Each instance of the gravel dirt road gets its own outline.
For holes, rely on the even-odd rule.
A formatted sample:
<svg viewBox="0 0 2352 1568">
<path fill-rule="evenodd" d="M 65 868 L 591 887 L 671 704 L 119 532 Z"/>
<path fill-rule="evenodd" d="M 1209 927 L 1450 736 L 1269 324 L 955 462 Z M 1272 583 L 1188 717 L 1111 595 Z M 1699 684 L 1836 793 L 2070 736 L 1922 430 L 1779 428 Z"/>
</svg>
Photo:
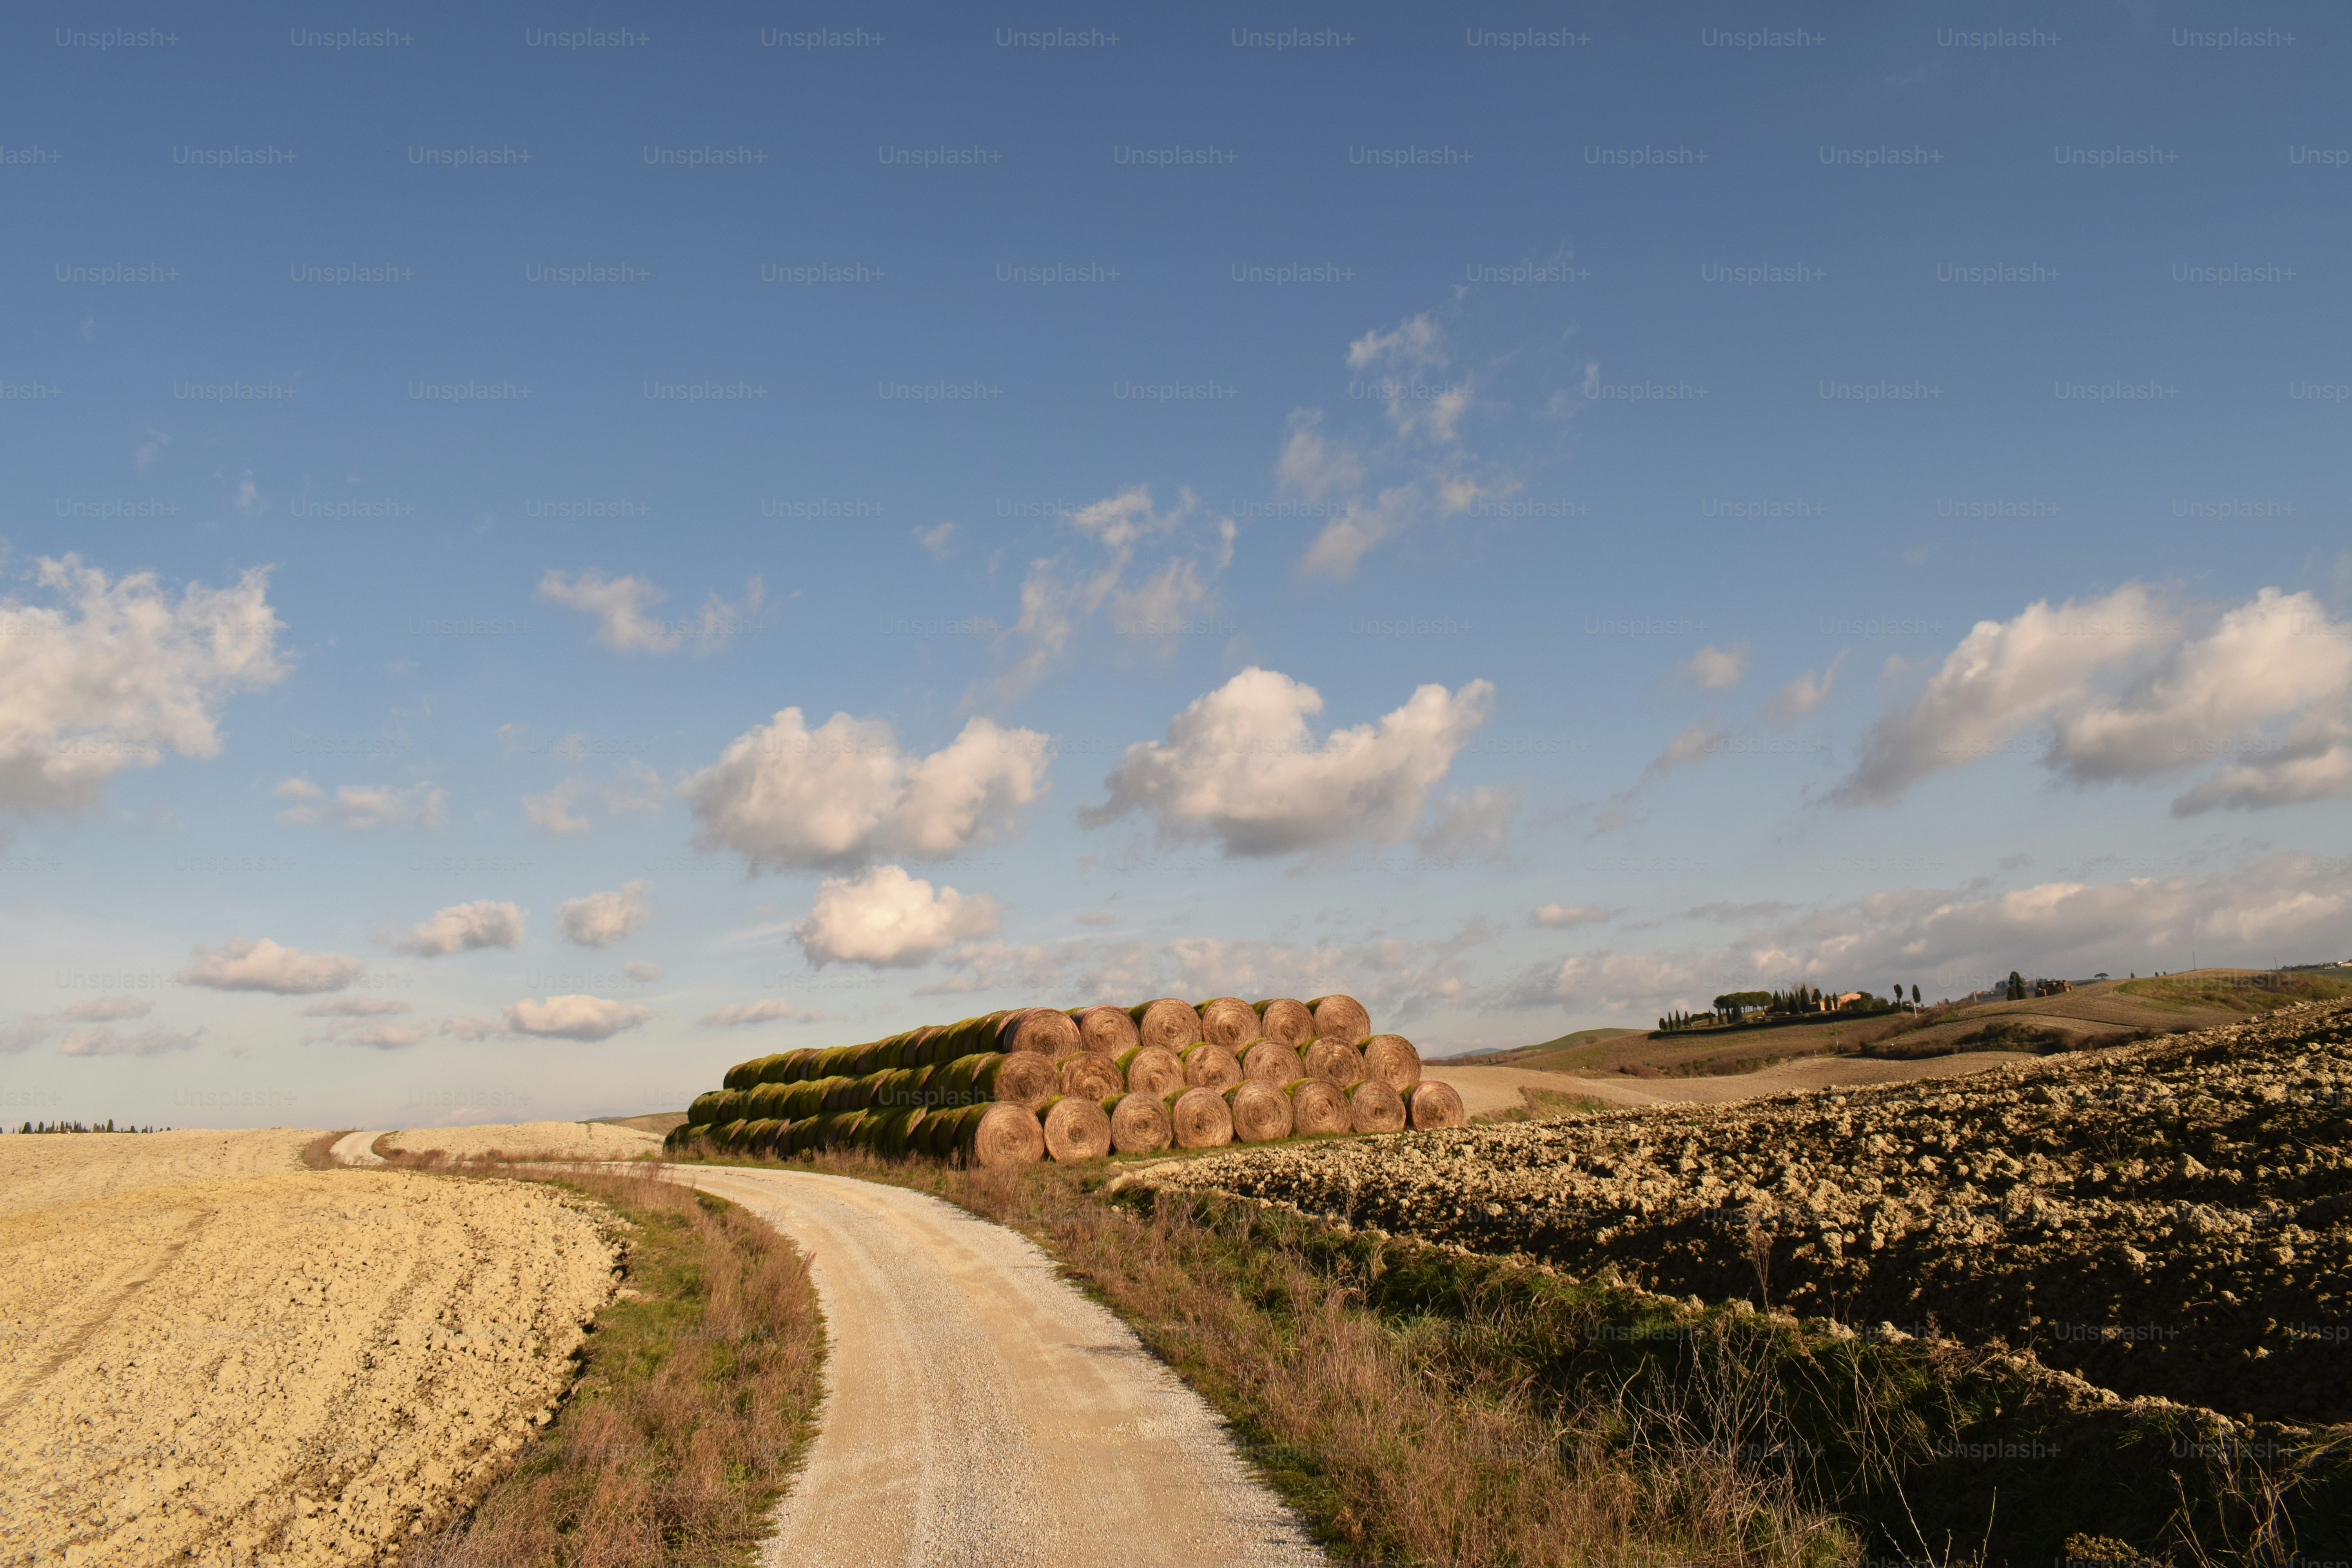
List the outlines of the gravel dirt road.
<svg viewBox="0 0 2352 1568">
<path fill-rule="evenodd" d="M 391 1171 L 304 1172 L 299 1153 L 313 1132 L 277 1130 L 257 1132 L 28 1135 L 0 1137 L 0 1564 L 314 1564 L 378 1563 L 478 1491 L 567 1385 L 583 1325 L 610 1295 L 614 1255 L 600 1214 L 536 1184 L 449 1180 Z"/>
<path fill-rule="evenodd" d="M 1426 1075 L 1454 1085 L 1473 1118 L 1525 1105 L 1521 1089 L 1593 1098 L 1612 1108 L 1728 1102 L 1775 1094 L 1834 1087 L 1860 1087 L 1964 1076 L 2007 1065 L 2020 1065 L 2038 1059 L 2024 1053 L 1990 1051 L 1906 1061 L 1819 1058 L 1789 1061 L 1749 1074 L 1680 1078 L 1639 1079 L 1619 1074 L 1580 1074 L 1506 1067 L 1455 1066 L 1438 1059 L 1425 1064 Z"/>
<path fill-rule="evenodd" d="M 827 1328 L 826 1394 L 806 1467 L 778 1508 L 778 1529 L 762 1556 L 767 1564 L 825 1563 L 835 1568 L 907 1564 L 1085 1565 L 1088 1568 L 1206 1568 L 1234 1564 L 1318 1564 L 1326 1561 L 1291 1514 L 1243 1465 L 1219 1419 L 1112 1315 L 1057 1276 L 1052 1261 L 1024 1237 L 938 1200 L 901 1189 L 817 1173 L 688 1169 L 677 1174 L 770 1220 L 810 1255 Z"/>
</svg>

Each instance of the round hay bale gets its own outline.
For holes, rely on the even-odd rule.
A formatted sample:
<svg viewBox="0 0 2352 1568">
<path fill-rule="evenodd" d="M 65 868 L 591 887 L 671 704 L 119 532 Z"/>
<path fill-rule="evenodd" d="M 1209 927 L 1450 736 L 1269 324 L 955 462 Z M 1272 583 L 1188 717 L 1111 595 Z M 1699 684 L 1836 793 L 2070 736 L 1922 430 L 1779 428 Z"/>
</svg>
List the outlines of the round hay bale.
<svg viewBox="0 0 2352 1568">
<path fill-rule="evenodd" d="M 1369 1013 L 1354 997 L 1332 994 L 1308 1002 L 1318 1036 L 1337 1037 L 1349 1044 L 1359 1043 L 1371 1033 Z"/>
<path fill-rule="evenodd" d="M 770 1118 L 754 1121 L 747 1130 L 743 1142 L 745 1152 L 763 1156 L 773 1156 L 778 1138 L 789 1123 L 780 1120 Z"/>
<path fill-rule="evenodd" d="M 1265 1082 L 1279 1088 L 1307 1075 L 1299 1053 L 1289 1046 L 1266 1037 L 1248 1043 L 1240 1053 L 1244 1077 L 1252 1080 Z"/>
<path fill-rule="evenodd" d="M 1223 996 L 1213 998 L 1199 1004 L 1197 1008 L 1201 1020 L 1201 1039 L 1233 1049 L 1261 1034 L 1257 1014 L 1249 1004 L 1236 997 Z"/>
<path fill-rule="evenodd" d="M 786 1114 L 782 1107 L 791 1091 L 791 1086 L 777 1084 L 762 1083 L 746 1092 L 748 1103 L 755 1119 L 773 1119 Z"/>
<path fill-rule="evenodd" d="M 1179 1147 L 1186 1149 L 1221 1147 L 1232 1142 L 1234 1131 L 1230 1109 L 1218 1090 L 1194 1087 L 1164 1098 L 1171 1120 L 1171 1141 Z"/>
<path fill-rule="evenodd" d="M 1054 1062 L 1038 1053 L 1024 1051 L 985 1058 L 974 1074 L 973 1089 L 990 1100 L 1019 1105 L 1034 1114 L 1057 1091 L 1058 1084 Z"/>
<path fill-rule="evenodd" d="M 1082 1049 L 1108 1058 L 1115 1058 L 1140 1043 L 1140 1036 L 1134 1022 L 1125 1010 L 1114 1005 L 1098 1005 L 1073 1010 L 1071 1016 L 1079 1031 Z"/>
<path fill-rule="evenodd" d="M 1362 1044 L 1366 1077 L 1386 1082 L 1402 1096 L 1409 1092 L 1422 1078 L 1422 1064 L 1416 1048 L 1403 1037 L 1391 1033 L 1370 1036 Z"/>
<path fill-rule="evenodd" d="M 1202 1041 L 1186 1048 L 1181 1055 L 1187 1087 L 1212 1089 L 1220 1093 L 1244 1079 L 1240 1059 L 1225 1046 Z"/>
<path fill-rule="evenodd" d="M 1112 1058 L 1078 1050 L 1064 1056 L 1055 1063 L 1060 1093 L 1082 1098 L 1097 1102 L 1122 1092 L 1125 1087 L 1123 1077 Z"/>
<path fill-rule="evenodd" d="M 1127 1091 L 1160 1096 L 1186 1088 L 1182 1059 L 1175 1050 L 1161 1047 L 1138 1046 L 1121 1054 L 1116 1060 Z"/>
<path fill-rule="evenodd" d="M 1038 1053 L 1052 1059 L 1084 1048 L 1079 1026 L 1066 1013 L 1053 1008 L 1034 1007 L 1011 1013 L 1000 1027 L 998 1043 L 1001 1050 Z"/>
<path fill-rule="evenodd" d="M 1235 1138 L 1245 1143 L 1259 1143 L 1288 1137 L 1293 1130 L 1293 1109 L 1290 1098 L 1276 1086 L 1255 1079 L 1245 1079 L 1223 1092 L 1230 1111 Z"/>
<path fill-rule="evenodd" d="M 1179 1052 L 1202 1038 L 1200 1016 L 1191 1005 L 1176 998 L 1160 998 L 1131 1007 L 1129 1014 L 1138 1027 L 1139 1043 L 1147 1047 L 1159 1047 Z"/>
<path fill-rule="evenodd" d="M 747 1119 L 748 1092 L 739 1089 L 723 1090 L 713 1119 L 715 1122 L 724 1123 Z"/>
<path fill-rule="evenodd" d="M 710 1135 L 711 1143 L 718 1149 L 730 1151 L 734 1149 L 747 1123 L 737 1118 L 715 1128 Z"/>
<path fill-rule="evenodd" d="M 1307 1076 L 1284 1087 L 1292 1106 L 1294 1133 L 1301 1136 L 1343 1134 L 1354 1131 L 1347 1092 L 1340 1085 L 1325 1079 Z"/>
<path fill-rule="evenodd" d="M 1465 1127 L 1469 1123 L 1465 1109 L 1457 1091 L 1443 1081 L 1423 1079 L 1414 1087 L 1408 1099 L 1410 1125 L 1416 1130 Z"/>
<path fill-rule="evenodd" d="M 960 1152 L 962 1130 L 984 1111 L 985 1106 L 961 1106 L 946 1113 L 943 1126 L 931 1141 L 931 1154 L 941 1159 L 950 1159 Z"/>
<path fill-rule="evenodd" d="M 726 1070 L 722 1077 L 722 1086 L 728 1089 L 744 1089 L 757 1082 L 757 1070 L 761 1062 L 756 1059 L 736 1064 Z"/>
<path fill-rule="evenodd" d="M 1157 1093 L 1130 1092 L 1106 1099 L 1103 1106 L 1108 1116 L 1113 1149 L 1121 1153 L 1151 1153 L 1165 1150 L 1173 1138 L 1169 1110 Z"/>
<path fill-rule="evenodd" d="M 1330 1037 L 1319 1037 L 1309 1043 L 1302 1057 L 1306 1075 L 1325 1079 L 1344 1086 L 1361 1080 L 1366 1075 L 1362 1053 L 1353 1045 Z"/>
<path fill-rule="evenodd" d="M 803 1077 L 806 1065 L 815 1053 L 811 1048 L 803 1047 L 782 1053 L 771 1060 L 771 1065 L 762 1070 L 761 1077 L 764 1082 L 790 1084 L 799 1081 Z"/>
<path fill-rule="evenodd" d="M 1405 1103 L 1394 1089 L 1380 1079 L 1367 1079 L 1349 1087 L 1348 1095 L 1351 1121 L 1354 1131 L 1360 1133 L 1390 1132 L 1402 1130 L 1408 1121 Z"/>
<path fill-rule="evenodd" d="M 1301 1047 L 1316 1035 L 1312 1011 L 1303 1003 L 1294 998 L 1272 998 L 1253 1004 L 1259 1019 L 1258 1031 L 1264 1037 L 1297 1048 Z"/>
<path fill-rule="evenodd" d="M 1047 1154 L 1058 1163 L 1103 1158 L 1111 1151 L 1112 1138 L 1109 1119 L 1097 1100 L 1073 1095 L 1059 1095 L 1050 1101 L 1042 1114 L 1041 1126 Z"/>
<path fill-rule="evenodd" d="M 1042 1126 L 1034 1111 L 1010 1102 L 997 1102 L 975 1110 L 960 1127 L 958 1145 L 967 1163 L 991 1170 L 1036 1163 L 1044 1155 L 1045 1147 Z"/>
<path fill-rule="evenodd" d="M 902 1060 L 908 1066 L 930 1066 L 938 1060 L 934 1047 L 941 1031 L 939 1026 L 927 1026 L 908 1033 L 907 1046 L 902 1049 Z"/>
<path fill-rule="evenodd" d="M 715 1111 L 724 1091 L 713 1090 L 698 1095 L 690 1102 L 687 1125 L 702 1127 L 713 1124 Z"/>
</svg>

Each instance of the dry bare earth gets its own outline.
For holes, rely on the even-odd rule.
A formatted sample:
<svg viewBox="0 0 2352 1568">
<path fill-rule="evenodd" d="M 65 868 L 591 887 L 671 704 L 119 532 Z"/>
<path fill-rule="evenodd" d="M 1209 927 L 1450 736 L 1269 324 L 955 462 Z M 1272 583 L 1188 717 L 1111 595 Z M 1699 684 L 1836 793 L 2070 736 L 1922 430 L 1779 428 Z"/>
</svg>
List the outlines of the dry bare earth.
<svg viewBox="0 0 2352 1568">
<path fill-rule="evenodd" d="M 1845 1058 L 1813 1058 L 1780 1063 L 1749 1074 L 1645 1079 L 1504 1067 L 1459 1066 L 1441 1060 L 1426 1064 L 1429 1073 L 1454 1086 L 1471 1117 L 1486 1116 L 1525 1104 L 1522 1089 L 1595 1099 L 1612 1108 L 1725 1102 L 1837 1086 L 1860 1087 L 1962 1076 L 2039 1059 L 2028 1054 L 2011 1052 L 1970 1052 L 1900 1061 Z"/>
<path fill-rule="evenodd" d="M 1052 1260 L 1024 1237 L 940 1200 L 898 1187 L 806 1172 L 679 1167 L 677 1174 L 771 1221 L 809 1254 L 826 1322 L 826 1394 L 804 1469 L 781 1504 L 764 1562 L 845 1568 L 919 1563 L 1222 1568 L 1228 1564 L 1310 1565 L 1325 1560 L 1279 1500 L 1248 1474 L 1217 1417 L 1115 1317 L 1059 1277 Z"/>
<path fill-rule="evenodd" d="M 658 1134 L 609 1123 L 538 1121 L 534 1122 L 401 1130 L 385 1135 L 378 1141 L 383 1152 L 415 1154 L 440 1152 L 454 1160 L 479 1159 L 498 1155 L 514 1159 L 628 1160 L 642 1154 L 659 1153 L 663 1142 Z"/>
<path fill-rule="evenodd" d="M 1731 1105 L 1620 1111 L 1566 1121 L 1236 1152 L 1154 1172 L 1160 1183 L 1221 1191 L 1482 1252 L 1528 1257 L 1580 1276 L 1615 1274 L 1665 1294 L 1750 1298 L 1851 1322 L 1922 1330 L 1930 1319 L 1966 1342 L 2003 1342 L 2109 1389 L 2275 1420 L 2352 1420 L 2352 1005 L 2298 1005 L 2254 1021 L 2158 1043 L 2055 1058 L 1956 1080 L 1784 1096 Z"/>
<path fill-rule="evenodd" d="M 306 1131 L 0 1137 L 0 1564 L 337 1563 L 383 1561 L 474 1493 L 566 1387 L 583 1325 L 609 1296 L 614 1255 L 593 1210 L 538 1184 L 450 1182 L 397 1172 L 306 1172 L 299 1160 Z"/>
</svg>

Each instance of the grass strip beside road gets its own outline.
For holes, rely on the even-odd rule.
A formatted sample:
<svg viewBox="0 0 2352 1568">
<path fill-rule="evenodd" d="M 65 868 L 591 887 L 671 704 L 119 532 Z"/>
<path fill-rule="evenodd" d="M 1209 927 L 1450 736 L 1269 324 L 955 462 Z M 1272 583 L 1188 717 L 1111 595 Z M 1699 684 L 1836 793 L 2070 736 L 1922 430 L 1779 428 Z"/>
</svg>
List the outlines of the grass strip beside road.
<svg viewBox="0 0 2352 1568">
<path fill-rule="evenodd" d="M 625 1244 L 623 1288 L 597 1317 L 582 1352 L 581 1377 L 548 1427 L 475 1510 L 408 1560 L 414 1568 L 730 1568 L 753 1562 L 766 1517 L 810 1434 L 823 1351 L 822 1326 L 806 1259 L 777 1231 L 738 1206 L 669 1182 L 583 1168 L 554 1172 L 468 1164 L 467 1173 L 557 1182 L 604 1205 L 618 1217 Z"/>
<path fill-rule="evenodd" d="M 2184 1568 L 2277 1568 L 2336 1554 L 2352 1500 L 2352 1462 L 2330 1442 L 2245 1425 L 2176 1405 L 2117 1404 L 2021 1356 L 1931 1336 L 1864 1339 L 1823 1322 L 1651 1294 L 1610 1275 L 1589 1280 L 1212 1196 L 1139 1187 L 1106 1194 L 1122 1163 L 984 1172 L 835 1151 L 782 1164 L 924 1190 L 1031 1237 L 1228 1420 L 1244 1452 L 1341 1562 L 1445 1568 L 1842 1568 L 1869 1563 L 2045 1568 L 2075 1537 L 2126 1540 Z M 704 1163 L 777 1168 L 777 1161 L 720 1158 Z"/>
</svg>

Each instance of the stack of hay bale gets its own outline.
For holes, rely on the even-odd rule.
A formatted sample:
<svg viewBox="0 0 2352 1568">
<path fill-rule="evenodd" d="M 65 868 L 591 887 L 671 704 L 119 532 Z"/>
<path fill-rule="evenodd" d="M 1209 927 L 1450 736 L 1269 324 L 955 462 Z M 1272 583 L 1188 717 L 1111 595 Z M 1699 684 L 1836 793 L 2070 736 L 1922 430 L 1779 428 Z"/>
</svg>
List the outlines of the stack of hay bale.
<svg viewBox="0 0 2352 1568">
<path fill-rule="evenodd" d="M 993 1167 L 1180 1148 L 1203 1148 L 1289 1137 L 1465 1125 L 1461 1099 L 1448 1085 L 1422 1079 L 1420 1055 L 1402 1036 L 1371 1034 L 1369 1014 L 1353 997 L 1332 995 L 1311 1000 L 1215 998 L 1197 1005 L 1165 997 L 1127 1007 L 1022 1008 L 920 1028 L 859 1046 L 786 1051 L 740 1064 L 726 1073 L 723 1088 L 697 1097 L 669 1148 L 785 1156 L 814 1149 L 856 1147 L 887 1156 L 920 1155 Z"/>
</svg>

